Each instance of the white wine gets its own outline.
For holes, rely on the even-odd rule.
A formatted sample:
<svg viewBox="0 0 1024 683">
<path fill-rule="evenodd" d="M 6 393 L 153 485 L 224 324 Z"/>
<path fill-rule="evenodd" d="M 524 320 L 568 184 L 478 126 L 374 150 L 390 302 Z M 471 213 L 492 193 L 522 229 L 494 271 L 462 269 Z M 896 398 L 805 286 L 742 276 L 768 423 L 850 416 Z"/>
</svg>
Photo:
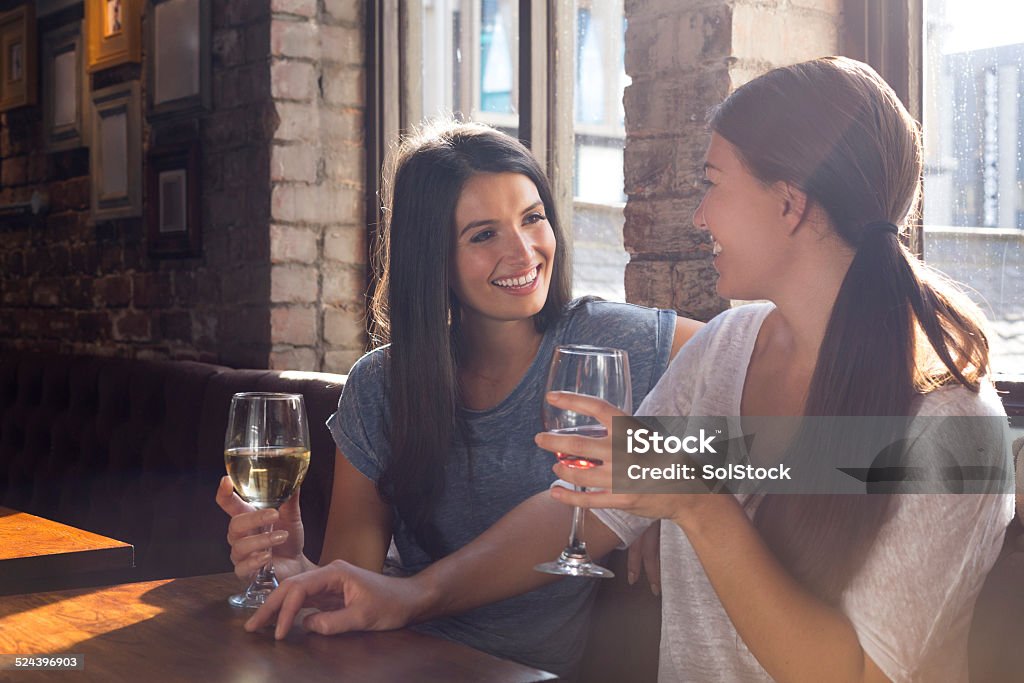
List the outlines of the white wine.
<svg viewBox="0 0 1024 683">
<path fill-rule="evenodd" d="M 228 474 L 241 497 L 257 508 L 277 508 L 290 497 L 302 482 L 309 466 L 310 452 L 308 448 L 296 447 L 285 448 L 277 447 L 252 448 L 246 447 L 228 449 L 225 453 L 225 462 Z"/>
</svg>

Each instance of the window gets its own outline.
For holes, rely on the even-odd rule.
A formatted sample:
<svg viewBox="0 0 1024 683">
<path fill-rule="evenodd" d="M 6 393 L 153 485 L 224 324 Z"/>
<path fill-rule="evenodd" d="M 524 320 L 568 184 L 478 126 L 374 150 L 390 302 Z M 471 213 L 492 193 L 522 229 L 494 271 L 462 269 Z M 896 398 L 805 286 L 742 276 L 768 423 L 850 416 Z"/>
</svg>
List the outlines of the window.
<svg viewBox="0 0 1024 683">
<path fill-rule="evenodd" d="M 574 291 L 576 295 L 595 294 L 610 300 L 625 301 L 623 277 L 629 258 L 623 246 L 624 205 L 623 152 L 625 139 L 623 93 L 629 82 L 624 66 L 624 47 L 625 23 L 622 0 L 575 0 L 576 25 L 574 123 L 573 227 L 575 260 Z"/>
<path fill-rule="evenodd" d="M 1024 107 L 1019 98 L 1024 84 L 1024 5 L 997 0 L 929 0 L 925 5 L 923 72 L 923 126 L 925 149 L 924 260 L 969 287 L 969 294 L 989 316 L 994 333 L 991 343 L 996 376 L 1024 379 L 1024 130 Z"/>
</svg>

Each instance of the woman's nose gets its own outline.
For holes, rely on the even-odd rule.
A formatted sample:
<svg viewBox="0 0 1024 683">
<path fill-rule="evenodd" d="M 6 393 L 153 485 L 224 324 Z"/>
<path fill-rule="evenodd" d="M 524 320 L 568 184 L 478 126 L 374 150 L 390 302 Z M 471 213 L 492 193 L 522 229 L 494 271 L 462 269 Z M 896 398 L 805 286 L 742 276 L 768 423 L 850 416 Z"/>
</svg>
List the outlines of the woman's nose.
<svg viewBox="0 0 1024 683">
<path fill-rule="evenodd" d="M 705 198 L 702 197 L 701 202 L 695 210 L 692 217 L 692 222 L 695 228 L 702 230 L 708 230 L 704 215 L 704 210 Z"/>
<path fill-rule="evenodd" d="M 534 251 L 533 238 L 525 231 L 520 229 L 514 231 L 512 243 L 510 246 L 510 253 L 509 258 L 514 262 L 522 261 L 527 262 L 532 259 Z"/>
</svg>

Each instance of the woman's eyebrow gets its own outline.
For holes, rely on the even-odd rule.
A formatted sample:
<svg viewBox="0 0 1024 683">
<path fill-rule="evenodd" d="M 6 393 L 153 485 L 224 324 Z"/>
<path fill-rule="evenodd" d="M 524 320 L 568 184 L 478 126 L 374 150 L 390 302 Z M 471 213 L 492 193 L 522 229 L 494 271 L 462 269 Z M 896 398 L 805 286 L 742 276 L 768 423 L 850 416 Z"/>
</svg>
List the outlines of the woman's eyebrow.
<svg viewBox="0 0 1024 683">
<path fill-rule="evenodd" d="M 525 214 L 535 209 L 539 206 L 543 207 L 543 201 L 538 200 L 522 211 L 522 213 Z"/>
</svg>

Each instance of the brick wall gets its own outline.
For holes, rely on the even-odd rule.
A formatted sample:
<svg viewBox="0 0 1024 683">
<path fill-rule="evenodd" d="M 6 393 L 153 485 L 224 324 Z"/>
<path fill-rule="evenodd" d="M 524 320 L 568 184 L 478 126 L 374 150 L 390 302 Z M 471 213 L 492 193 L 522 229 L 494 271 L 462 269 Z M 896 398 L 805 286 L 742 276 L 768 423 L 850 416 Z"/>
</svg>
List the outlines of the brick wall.
<svg viewBox="0 0 1024 683">
<path fill-rule="evenodd" d="M 0 347 L 144 357 L 199 359 L 239 366 L 345 371 L 364 348 L 362 293 L 365 287 L 365 234 L 362 202 L 364 163 L 362 148 L 363 67 L 362 0 L 212 0 L 212 109 L 197 120 L 143 126 L 146 146 L 198 138 L 202 149 L 202 255 L 192 259 L 153 259 L 147 254 L 142 217 L 93 223 L 89 214 L 89 150 L 85 148 L 48 154 L 43 151 L 40 107 L 27 107 L 0 115 L 0 203 L 27 200 L 34 189 L 49 192 L 52 212 L 39 221 L 0 219 Z M 145 64 L 118 67 L 93 75 L 93 88 L 136 78 L 145 90 Z M 54 27 L 41 20 L 40 31 Z"/>
<path fill-rule="evenodd" d="M 319 4 L 314 0 L 271 0 L 272 10 L 270 56 L 271 93 L 280 123 L 273 135 L 271 150 L 270 300 L 271 314 L 271 368 L 312 368 L 344 373 L 365 348 L 366 233 L 363 204 L 365 155 L 363 138 L 364 74 L 363 3 L 358 0 L 334 0 Z"/>
<path fill-rule="evenodd" d="M 708 141 L 706 113 L 734 87 L 771 68 L 838 52 L 842 0 L 625 0 L 627 24 L 625 66 L 633 81 L 624 94 L 626 120 L 625 187 L 628 200 L 625 210 L 624 242 L 631 259 L 625 274 L 626 297 L 635 303 L 673 308 L 690 317 L 708 319 L 729 305 L 715 293 L 710 241 L 692 226 L 691 217 L 700 200 L 703 157 Z"/>
</svg>

